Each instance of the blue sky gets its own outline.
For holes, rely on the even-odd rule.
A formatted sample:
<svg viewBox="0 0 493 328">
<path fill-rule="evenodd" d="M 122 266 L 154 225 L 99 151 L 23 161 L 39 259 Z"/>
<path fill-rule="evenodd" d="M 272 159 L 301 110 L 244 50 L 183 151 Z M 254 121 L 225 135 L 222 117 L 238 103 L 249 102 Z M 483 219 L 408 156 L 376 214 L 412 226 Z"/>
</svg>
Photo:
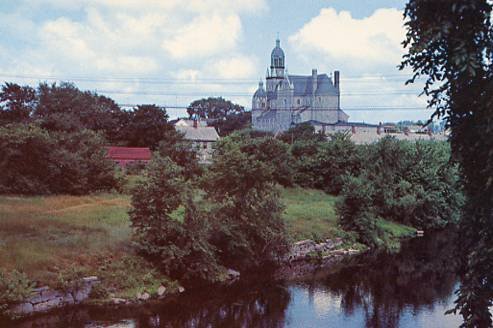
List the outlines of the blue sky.
<svg viewBox="0 0 493 328">
<path fill-rule="evenodd" d="M 425 111 L 426 99 L 418 98 L 420 86 L 403 86 L 410 72 L 399 72 L 396 68 L 404 51 L 400 43 L 404 37 L 402 13 L 406 1 L 394 0 L 227 0 L 140 0 L 35 0 L 1 1 L 0 9 L 0 80 L 35 85 L 41 81 L 72 81 L 82 89 L 89 89 L 109 96 L 121 104 L 155 103 L 160 105 L 183 106 L 202 96 L 223 96 L 248 107 L 259 79 L 264 77 L 277 32 L 286 55 L 286 64 L 290 74 L 310 74 L 312 67 L 329 74 L 335 70 L 341 70 L 341 104 L 347 111 L 352 121 L 378 122 L 428 118 L 430 111 Z M 184 110 L 169 109 L 171 116 L 180 115 Z M 395 109 L 391 110 L 360 110 L 383 107 Z M 413 110 L 397 110 L 404 107 Z"/>
</svg>

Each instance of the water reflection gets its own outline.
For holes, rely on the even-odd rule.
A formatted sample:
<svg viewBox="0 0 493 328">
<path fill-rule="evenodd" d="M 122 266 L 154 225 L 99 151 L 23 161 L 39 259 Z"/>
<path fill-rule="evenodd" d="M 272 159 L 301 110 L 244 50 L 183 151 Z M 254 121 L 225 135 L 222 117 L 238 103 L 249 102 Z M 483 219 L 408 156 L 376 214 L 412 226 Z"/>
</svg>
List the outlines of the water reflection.
<svg viewBox="0 0 493 328">
<path fill-rule="evenodd" d="M 104 311 L 88 308 L 62 312 L 14 324 L 22 328 L 41 327 L 193 327 L 388 327 L 447 327 L 460 325 L 460 318 L 456 316 L 445 316 L 444 312 L 453 306 L 454 291 L 457 287 L 456 266 L 454 259 L 454 241 L 450 234 L 441 233 L 412 241 L 406 244 L 398 254 L 377 254 L 363 256 L 337 273 L 329 274 L 320 273 L 296 283 L 286 283 L 241 284 L 222 290 L 214 289 L 188 295 L 166 303 L 133 309 Z"/>
</svg>

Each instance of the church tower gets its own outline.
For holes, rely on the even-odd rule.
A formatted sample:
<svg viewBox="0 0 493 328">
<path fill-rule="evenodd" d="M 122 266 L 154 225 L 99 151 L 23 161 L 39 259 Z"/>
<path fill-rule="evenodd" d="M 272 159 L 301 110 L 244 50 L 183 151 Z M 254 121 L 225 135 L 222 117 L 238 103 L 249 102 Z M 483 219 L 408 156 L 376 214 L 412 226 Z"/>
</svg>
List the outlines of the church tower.
<svg viewBox="0 0 493 328">
<path fill-rule="evenodd" d="M 284 52 L 280 46 L 280 41 L 278 37 L 276 40 L 276 44 L 275 48 L 271 51 L 271 60 L 270 71 L 268 70 L 266 80 L 267 78 L 267 92 L 275 92 L 276 85 L 277 85 L 284 79 L 285 71 L 285 57 Z"/>
</svg>

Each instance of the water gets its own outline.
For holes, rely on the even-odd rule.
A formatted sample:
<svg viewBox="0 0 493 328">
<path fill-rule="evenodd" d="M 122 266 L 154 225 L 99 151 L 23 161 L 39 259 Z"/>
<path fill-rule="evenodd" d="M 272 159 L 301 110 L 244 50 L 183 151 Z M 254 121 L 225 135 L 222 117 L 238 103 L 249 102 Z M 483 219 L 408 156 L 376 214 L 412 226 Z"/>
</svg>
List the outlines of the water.
<svg viewBox="0 0 493 328">
<path fill-rule="evenodd" d="M 444 315 L 445 311 L 453 307 L 454 293 L 458 286 L 454 256 L 454 243 L 449 233 L 439 233 L 405 243 L 398 254 L 375 254 L 362 256 L 335 273 L 318 272 L 297 282 L 283 283 L 266 282 L 251 284 L 242 283 L 223 290 L 219 289 L 205 290 L 159 304 L 142 306 L 138 308 L 122 310 L 105 310 L 93 308 L 82 308 L 60 312 L 12 324 L 13 327 L 218 327 L 410 327 L 457 327 L 461 322 L 461 317 L 453 315 Z"/>
</svg>

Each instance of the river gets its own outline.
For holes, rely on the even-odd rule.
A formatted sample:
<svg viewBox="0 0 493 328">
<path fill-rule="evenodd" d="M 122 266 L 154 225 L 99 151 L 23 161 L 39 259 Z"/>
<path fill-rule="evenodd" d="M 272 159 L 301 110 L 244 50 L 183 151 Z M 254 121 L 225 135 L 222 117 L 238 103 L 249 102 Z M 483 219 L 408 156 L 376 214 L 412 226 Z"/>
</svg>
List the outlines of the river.
<svg viewBox="0 0 493 328">
<path fill-rule="evenodd" d="M 361 255 L 336 272 L 319 272 L 294 282 L 240 283 L 225 289 L 205 290 L 188 294 L 161 304 L 148 305 L 126 310 L 113 310 L 93 308 L 81 308 L 62 311 L 10 324 L 14 327 L 28 328 L 35 327 L 223 327 L 413 327 L 458 327 L 462 319 L 457 315 L 445 315 L 445 311 L 453 307 L 454 293 L 458 286 L 454 253 L 454 243 L 450 233 L 437 233 L 404 242 L 400 252 L 392 254 L 383 252 Z"/>
</svg>

